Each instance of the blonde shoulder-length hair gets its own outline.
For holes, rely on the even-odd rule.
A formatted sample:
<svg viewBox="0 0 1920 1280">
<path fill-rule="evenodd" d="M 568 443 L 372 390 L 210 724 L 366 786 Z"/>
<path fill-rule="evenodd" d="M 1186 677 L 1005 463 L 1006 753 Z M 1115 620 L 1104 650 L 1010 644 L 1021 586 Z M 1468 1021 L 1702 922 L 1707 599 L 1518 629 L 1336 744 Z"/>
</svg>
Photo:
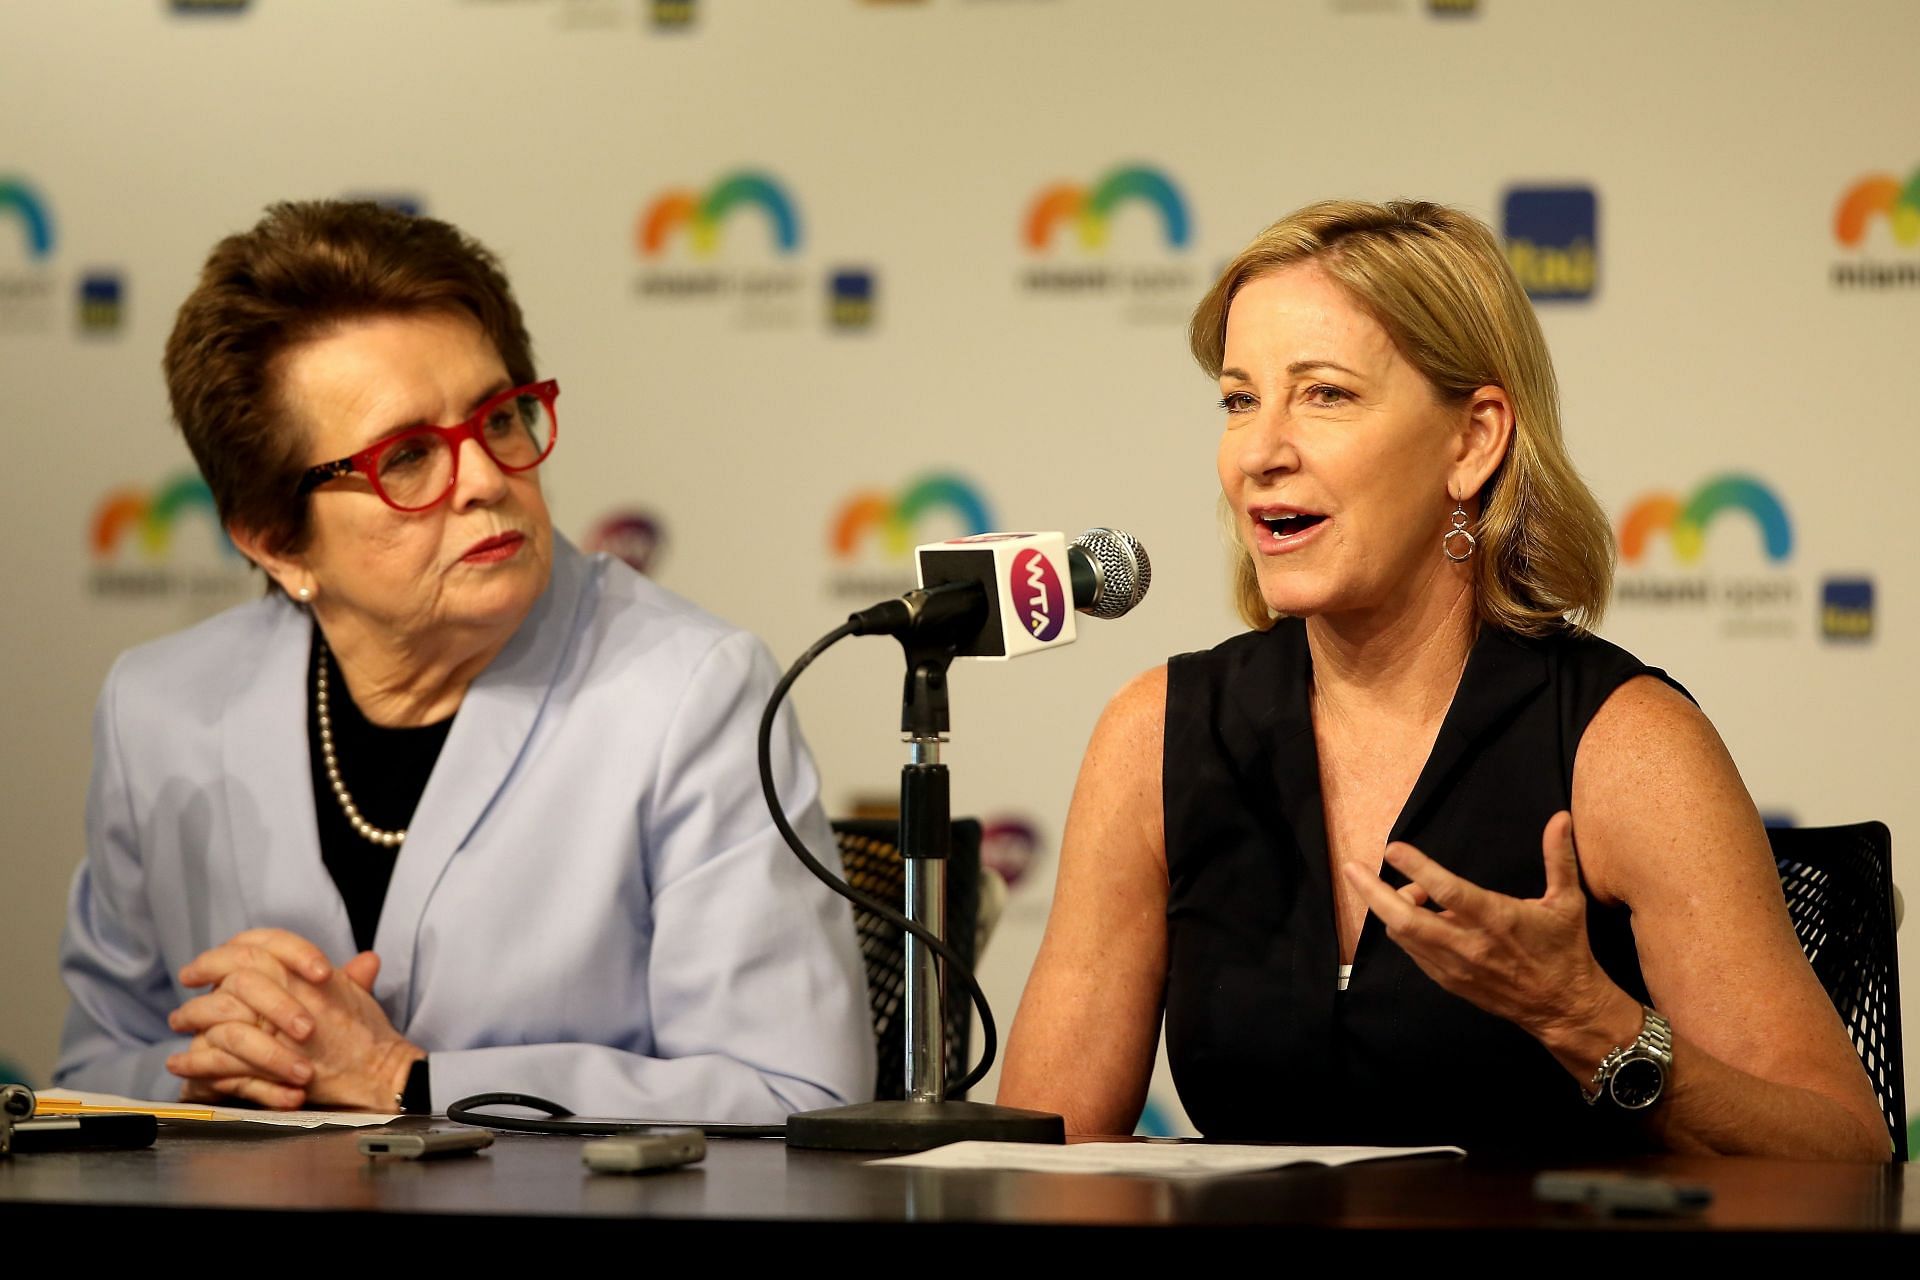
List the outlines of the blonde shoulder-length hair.
<svg viewBox="0 0 1920 1280">
<path fill-rule="evenodd" d="M 1504 388 L 1513 408 L 1514 430 L 1506 455 L 1482 489 L 1474 568 L 1477 608 L 1483 623 L 1535 636 L 1570 625 L 1585 630 L 1597 624 L 1610 594 L 1614 549 L 1611 527 L 1599 504 L 1575 471 L 1563 441 L 1555 375 L 1536 315 L 1488 227 L 1467 213 L 1429 202 L 1324 201 L 1306 206 L 1268 227 L 1229 264 L 1196 309 L 1190 328 L 1191 353 L 1212 377 L 1221 375 L 1228 311 L 1239 288 L 1256 278 L 1300 262 L 1313 261 L 1381 324 L 1399 351 L 1445 399 L 1461 401 L 1482 385 Z M 1265 630 L 1276 620 L 1260 591 L 1251 558 L 1242 547 L 1235 558 L 1234 595 L 1239 614 L 1251 627 Z"/>
</svg>

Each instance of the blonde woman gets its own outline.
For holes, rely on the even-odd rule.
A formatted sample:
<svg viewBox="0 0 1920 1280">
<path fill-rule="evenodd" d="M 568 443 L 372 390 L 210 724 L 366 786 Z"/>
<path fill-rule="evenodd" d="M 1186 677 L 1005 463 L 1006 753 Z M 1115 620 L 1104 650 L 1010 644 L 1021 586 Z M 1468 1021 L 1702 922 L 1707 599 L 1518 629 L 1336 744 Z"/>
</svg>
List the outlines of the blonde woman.
<svg viewBox="0 0 1920 1280">
<path fill-rule="evenodd" d="M 1128 1132 L 1144 1100 L 1163 1012 L 1180 1100 L 1207 1136 L 1306 1142 L 1431 1143 L 1566 1156 L 1646 1148 L 1884 1161 L 1890 1146 L 1867 1076 L 1793 937 L 1758 815 L 1710 722 L 1666 675 L 1591 634 L 1610 589 L 1611 533 L 1563 447 L 1553 370 L 1535 316 L 1485 225 L 1435 204 L 1321 202 L 1269 227 L 1227 267 L 1192 319 L 1191 349 L 1222 392 L 1218 473 L 1237 545 L 1236 595 L 1250 632 L 1142 675 L 1117 695 L 1095 730 L 1074 796 L 1052 916 L 1011 1036 L 1000 1102 L 1061 1111 L 1071 1132 Z"/>
</svg>

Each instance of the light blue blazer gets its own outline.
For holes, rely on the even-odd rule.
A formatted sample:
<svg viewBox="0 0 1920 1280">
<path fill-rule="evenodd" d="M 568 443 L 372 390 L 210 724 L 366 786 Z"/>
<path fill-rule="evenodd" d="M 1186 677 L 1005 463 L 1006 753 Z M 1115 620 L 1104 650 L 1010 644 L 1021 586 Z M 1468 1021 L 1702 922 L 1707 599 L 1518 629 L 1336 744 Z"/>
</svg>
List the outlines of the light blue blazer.
<svg viewBox="0 0 1920 1280">
<path fill-rule="evenodd" d="M 469 688 L 409 828 L 377 926 L 377 998 L 398 1030 L 429 1053 L 434 1109 L 470 1094 L 508 1089 L 548 1097 L 586 1115 L 775 1123 L 792 1111 L 871 1099 L 876 1066 L 865 984 L 849 907 L 808 876 L 772 827 L 756 776 L 756 726 L 778 672 L 761 643 L 602 555 L 587 559 L 557 536 L 551 584 L 513 640 Z M 278 926 L 313 940 L 338 964 L 356 952 L 346 910 L 319 854 L 306 725 L 310 619 L 277 594 L 121 656 L 96 708 L 86 856 L 72 891 L 60 959 L 71 1001 L 54 1080 L 67 1086 L 161 1100 L 179 1092 L 163 1061 L 187 1043 L 168 1029 L 166 1014 L 192 995 L 175 977 L 190 959 L 249 927 Z M 838 868 L 815 769 L 789 711 L 774 735 L 779 792 L 812 851 Z"/>
</svg>

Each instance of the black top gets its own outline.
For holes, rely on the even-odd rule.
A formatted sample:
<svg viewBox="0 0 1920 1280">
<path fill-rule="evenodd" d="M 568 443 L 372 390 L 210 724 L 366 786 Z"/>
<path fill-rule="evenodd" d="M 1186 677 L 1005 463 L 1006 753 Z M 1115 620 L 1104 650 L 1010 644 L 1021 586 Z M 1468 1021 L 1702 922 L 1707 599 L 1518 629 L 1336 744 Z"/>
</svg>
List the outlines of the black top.
<svg viewBox="0 0 1920 1280">
<path fill-rule="evenodd" d="M 1471 1150 L 1521 1149 L 1568 1154 L 1644 1146 L 1638 1125 L 1609 1104 L 1589 1108 L 1576 1081 L 1527 1032 L 1439 988 L 1367 915 L 1359 938 L 1350 986 L 1337 994 L 1338 948 L 1318 760 L 1309 702 L 1311 663 L 1303 621 L 1290 619 L 1170 662 L 1162 779 L 1169 883 L 1166 1027 L 1170 1063 L 1182 1102 L 1196 1126 L 1210 1138 L 1391 1145 L 1459 1144 Z M 1423 771 L 1391 832 L 1481 887 L 1526 899 L 1545 892 L 1541 832 L 1553 812 L 1570 807 L 1575 751 L 1591 717 L 1620 683 L 1640 674 L 1669 678 L 1606 641 L 1568 632 L 1537 640 L 1483 627 Z M 1608 975 L 1635 999 L 1647 999 L 1626 910 L 1589 903 L 1588 933 L 1595 956 Z M 1391 866 L 1382 869 L 1390 885 L 1407 883 Z"/>
<path fill-rule="evenodd" d="M 328 666 L 329 714 L 337 764 L 347 790 L 365 820 L 384 830 L 405 829 L 410 822 L 451 726 L 453 718 L 421 727 L 387 728 L 370 723 L 355 704 L 331 650 L 322 645 L 316 627 L 308 671 L 308 736 L 318 832 L 323 861 L 346 905 L 357 949 L 370 950 L 399 850 L 364 839 L 353 830 L 327 778 L 314 693 L 317 660 L 324 651 Z"/>
</svg>

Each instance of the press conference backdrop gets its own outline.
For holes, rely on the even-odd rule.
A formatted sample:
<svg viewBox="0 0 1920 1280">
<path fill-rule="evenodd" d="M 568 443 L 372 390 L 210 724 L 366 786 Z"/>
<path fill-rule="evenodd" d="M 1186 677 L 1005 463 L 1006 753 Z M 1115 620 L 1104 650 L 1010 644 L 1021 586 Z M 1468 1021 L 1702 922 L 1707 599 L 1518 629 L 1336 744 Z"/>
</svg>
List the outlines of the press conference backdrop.
<svg viewBox="0 0 1920 1280">
<path fill-rule="evenodd" d="M 6 588 L 0 638 L 5 886 L 0 892 L 0 1056 L 44 1083 L 64 1003 L 54 961 L 66 889 L 81 853 L 90 705 L 115 654 L 259 593 L 259 583 L 224 540 L 167 411 L 158 359 L 174 313 L 209 246 L 283 197 L 366 196 L 455 221 L 501 253 L 529 314 L 542 374 L 560 379 L 561 446 L 543 472 L 559 528 L 761 634 L 784 662 L 853 608 L 908 586 L 912 543 L 989 529 L 1126 528 L 1153 552 L 1154 592 L 1130 619 L 1085 625 L 1073 649 L 956 673 L 951 753 L 957 811 L 979 815 L 1012 894 L 982 975 L 1005 1027 L 1039 945 L 1077 759 L 1106 697 L 1133 673 L 1236 632 L 1214 507 L 1218 395 L 1186 355 L 1183 321 L 1214 272 L 1262 225 L 1320 196 L 1423 197 L 1467 207 L 1503 234 L 1556 354 L 1573 454 L 1618 527 L 1621 573 L 1603 633 L 1676 675 L 1712 716 L 1771 821 L 1887 820 L 1910 895 L 1920 890 L 1914 763 L 1916 324 L 1920 319 L 1920 142 L 1912 68 L 1920 8 L 1906 0 L 894 0 L 11 0 L 0 8 L 0 338 Z M 893 799 L 899 761 L 897 648 L 848 643 L 815 667 L 797 697 L 836 811 Z M 1186 1124 L 1163 1068 L 1143 1124 L 1169 1132 Z M 1906 1019 L 1920 1013 L 1920 973 L 1908 962 Z"/>
</svg>

